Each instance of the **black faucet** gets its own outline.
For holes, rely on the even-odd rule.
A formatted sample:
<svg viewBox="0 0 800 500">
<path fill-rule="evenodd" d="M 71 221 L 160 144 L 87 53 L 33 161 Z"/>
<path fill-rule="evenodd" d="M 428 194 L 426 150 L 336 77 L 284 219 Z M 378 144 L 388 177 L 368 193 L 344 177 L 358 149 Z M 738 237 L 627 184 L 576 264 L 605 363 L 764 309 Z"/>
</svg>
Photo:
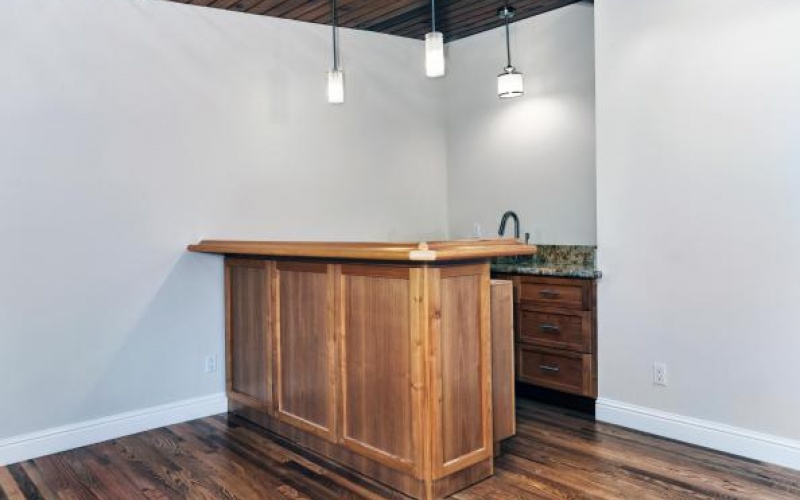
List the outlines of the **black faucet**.
<svg viewBox="0 0 800 500">
<path fill-rule="evenodd" d="M 514 235 L 516 240 L 519 240 L 520 234 L 519 219 L 517 215 L 514 211 L 509 210 L 504 213 L 501 220 L 498 232 L 498 237 L 503 237 L 505 232 L 505 227 L 508 220 L 511 217 L 514 221 Z"/>
</svg>

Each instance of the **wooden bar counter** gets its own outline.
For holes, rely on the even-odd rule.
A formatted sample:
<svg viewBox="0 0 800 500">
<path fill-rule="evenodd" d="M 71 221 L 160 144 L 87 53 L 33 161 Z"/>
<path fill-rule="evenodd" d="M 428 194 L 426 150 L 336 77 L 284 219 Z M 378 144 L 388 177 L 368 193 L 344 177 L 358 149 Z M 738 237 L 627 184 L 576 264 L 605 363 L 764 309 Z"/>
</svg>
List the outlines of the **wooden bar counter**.
<svg viewBox="0 0 800 500">
<path fill-rule="evenodd" d="M 536 248 L 510 240 L 477 240 L 427 243 L 316 243 L 207 241 L 189 247 L 189 251 L 225 254 L 227 391 L 230 411 L 269 429 L 300 446 L 414 498 L 442 498 L 493 474 L 493 444 L 503 436 L 494 436 L 493 428 L 513 429 L 513 407 L 497 413 L 512 424 L 496 426 L 492 410 L 493 385 L 489 261 L 492 256 L 532 254 Z M 496 393 L 514 394 L 510 387 L 494 387 Z M 502 381 L 503 385 L 513 384 L 512 377 Z"/>
</svg>

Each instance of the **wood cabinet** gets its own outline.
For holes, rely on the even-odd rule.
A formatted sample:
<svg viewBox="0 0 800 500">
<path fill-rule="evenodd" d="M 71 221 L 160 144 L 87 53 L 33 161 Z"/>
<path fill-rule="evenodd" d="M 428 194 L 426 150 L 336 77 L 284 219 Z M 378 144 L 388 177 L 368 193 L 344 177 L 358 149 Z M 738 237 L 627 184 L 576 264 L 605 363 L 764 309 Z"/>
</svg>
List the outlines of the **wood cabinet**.
<svg viewBox="0 0 800 500">
<path fill-rule="evenodd" d="M 597 398 L 596 305 L 596 281 L 588 279 L 518 275 L 498 275 L 514 282 L 516 291 L 515 305 L 516 333 L 516 372 L 518 381 L 576 395 Z"/>
<path fill-rule="evenodd" d="M 514 433 L 511 333 L 512 301 L 508 283 L 504 302 L 499 290 L 492 310 L 488 263 L 420 264 L 357 263 L 344 261 L 226 258 L 226 275 L 228 392 L 231 410 L 306 448 L 416 498 L 441 498 L 493 474 L 494 429 L 500 439 Z M 492 365 L 492 314 L 497 316 L 499 353 Z M 501 423 L 493 419 L 493 403 L 496 399 L 500 408 Z M 499 395 L 493 399 L 493 373 L 498 374 L 494 385 Z"/>
</svg>

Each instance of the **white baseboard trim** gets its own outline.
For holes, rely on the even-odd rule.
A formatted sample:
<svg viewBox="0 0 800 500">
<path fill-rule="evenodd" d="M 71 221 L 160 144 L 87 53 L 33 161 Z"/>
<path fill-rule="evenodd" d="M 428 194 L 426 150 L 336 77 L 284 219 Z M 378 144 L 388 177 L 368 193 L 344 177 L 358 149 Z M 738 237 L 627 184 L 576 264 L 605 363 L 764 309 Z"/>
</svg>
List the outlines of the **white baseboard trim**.
<svg viewBox="0 0 800 500">
<path fill-rule="evenodd" d="M 176 402 L 63 426 L 30 433 L 0 440 L 0 466 L 6 465 L 101 442 L 161 427 L 221 413 L 227 412 L 227 400 L 224 392 L 212 395 L 178 401 Z"/>
<path fill-rule="evenodd" d="M 604 398 L 599 398 L 596 405 L 596 417 L 598 421 L 606 422 L 676 440 L 794 469 L 800 471 L 800 441 L 789 439 L 714 422 L 684 416 Z"/>
</svg>

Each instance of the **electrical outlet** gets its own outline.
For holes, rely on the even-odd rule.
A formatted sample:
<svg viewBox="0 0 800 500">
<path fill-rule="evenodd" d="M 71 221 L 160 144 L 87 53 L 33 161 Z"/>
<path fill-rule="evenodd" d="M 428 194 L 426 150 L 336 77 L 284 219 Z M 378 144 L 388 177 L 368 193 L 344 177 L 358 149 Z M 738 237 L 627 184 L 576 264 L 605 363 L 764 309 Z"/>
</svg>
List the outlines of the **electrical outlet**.
<svg viewBox="0 0 800 500">
<path fill-rule="evenodd" d="M 482 236 L 482 229 L 481 224 L 476 222 L 473 226 L 473 236 L 476 238 L 481 238 Z"/>
<path fill-rule="evenodd" d="M 217 371 L 217 358 L 216 354 L 211 354 L 206 356 L 205 361 L 205 373 L 213 373 Z"/>
<path fill-rule="evenodd" d="M 661 362 L 655 362 L 653 365 L 653 383 L 656 385 L 667 386 L 667 367 L 665 363 Z"/>
</svg>

